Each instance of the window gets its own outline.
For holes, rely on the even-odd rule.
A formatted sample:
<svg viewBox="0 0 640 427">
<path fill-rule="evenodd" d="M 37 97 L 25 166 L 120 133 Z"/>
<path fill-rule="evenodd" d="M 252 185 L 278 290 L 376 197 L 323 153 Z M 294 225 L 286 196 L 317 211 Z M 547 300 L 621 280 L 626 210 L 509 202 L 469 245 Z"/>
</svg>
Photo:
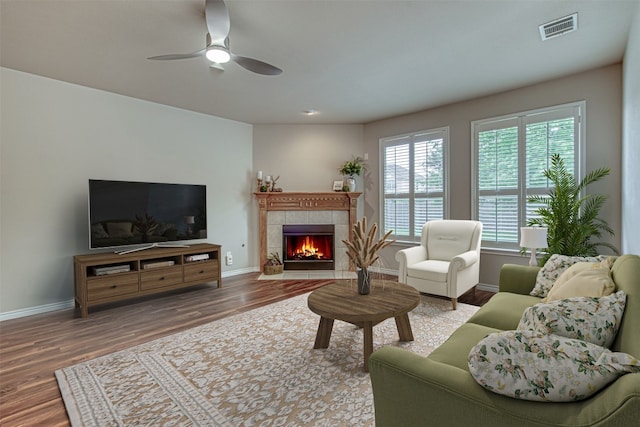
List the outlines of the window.
<svg viewBox="0 0 640 427">
<path fill-rule="evenodd" d="M 552 154 L 560 153 L 568 168 L 578 180 L 583 169 L 584 119 L 585 102 L 571 104 L 522 113 L 510 116 L 472 122 L 473 166 L 473 217 L 483 223 L 482 247 L 519 249 L 519 229 L 535 216 L 535 211 L 539 206 L 527 203 L 527 197 L 534 194 L 548 194 L 552 186 L 542 172 L 549 168 Z"/>
<path fill-rule="evenodd" d="M 448 149 L 449 127 L 411 134 L 380 139 L 382 170 L 381 196 L 382 229 L 385 233 L 394 229 L 393 237 L 399 241 L 419 241 L 423 224 L 429 220 L 446 218 L 448 214 L 447 192 L 448 184 Z"/>
</svg>

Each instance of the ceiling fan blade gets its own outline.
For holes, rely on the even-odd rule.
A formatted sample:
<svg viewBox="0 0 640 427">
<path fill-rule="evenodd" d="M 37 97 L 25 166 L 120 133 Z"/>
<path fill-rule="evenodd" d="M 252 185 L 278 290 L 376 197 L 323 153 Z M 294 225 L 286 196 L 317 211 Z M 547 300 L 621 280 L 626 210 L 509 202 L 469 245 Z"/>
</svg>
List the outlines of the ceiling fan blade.
<svg viewBox="0 0 640 427">
<path fill-rule="evenodd" d="M 184 54 L 170 54 L 150 57 L 146 59 L 153 60 L 176 60 L 192 58 L 202 56 L 206 53 L 206 48 L 198 51 L 190 53 Z"/>
<path fill-rule="evenodd" d="M 227 8 L 223 0 L 206 0 L 205 9 L 205 17 L 208 31 L 214 44 L 222 44 L 229 34 L 230 28 L 230 20 Z"/>
<path fill-rule="evenodd" d="M 244 68 L 255 73 L 266 75 L 280 75 L 283 71 L 279 68 L 261 61 L 254 59 L 231 54 L 231 60 L 232 60 Z"/>
</svg>

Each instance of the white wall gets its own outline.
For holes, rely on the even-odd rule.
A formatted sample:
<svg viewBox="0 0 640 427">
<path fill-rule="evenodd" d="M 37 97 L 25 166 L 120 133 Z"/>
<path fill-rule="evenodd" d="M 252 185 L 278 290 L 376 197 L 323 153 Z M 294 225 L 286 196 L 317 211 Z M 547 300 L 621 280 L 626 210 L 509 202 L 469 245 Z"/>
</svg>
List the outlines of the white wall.
<svg viewBox="0 0 640 427">
<path fill-rule="evenodd" d="M 370 153 L 371 175 L 377 177 L 379 173 L 379 138 L 446 126 L 450 126 L 450 211 L 452 219 L 469 219 L 471 215 L 471 121 L 586 99 L 587 170 L 590 171 L 598 167 L 610 167 L 613 171 L 607 178 L 589 187 L 587 191 L 608 194 L 609 199 L 601 212 L 601 217 L 606 220 L 617 234 L 611 242 L 620 249 L 622 229 L 621 224 L 621 179 L 620 166 L 621 148 L 622 68 L 620 63 L 515 90 L 366 124 L 364 130 L 365 151 Z M 480 276 L 481 284 L 497 284 L 500 268 L 505 263 L 526 264 L 528 259 L 517 254 L 494 254 L 483 252 Z M 366 215 L 378 222 L 379 204 L 378 179 L 370 181 L 373 187 L 366 195 Z M 400 245 L 392 245 L 383 251 L 382 257 L 387 267 L 398 270 L 394 256 Z"/>
<path fill-rule="evenodd" d="M 0 256 L 0 314 L 29 308 L 66 303 L 73 298 L 72 256 L 88 252 L 87 188 L 89 178 L 198 184 L 206 184 L 208 192 L 208 242 L 218 243 L 234 254 L 234 270 L 251 269 L 255 263 L 252 248 L 256 246 L 255 234 L 248 234 L 254 215 L 251 195 L 252 157 L 252 125 L 241 123 L 165 106 L 2 68 L 0 72 L 1 95 Z M 223 275 L 229 268 L 223 266 Z"/>
<path fill-rule="evenodd" d="M 640 223 L 638 219 L 640 211 L 640 192 L 637 187 L 640 182 L 640 134 L 640 2 L 636 8 L 635 16 L 630 32 L 624 60 L 623 85 L 624 90 L 623 105 L 624 114 L 623 121 L 622 172 L 622 220 L 624 233 L 622 241 L 622 249 L 624 253 L 631 253 L 640 254 Z"/>
</svg>

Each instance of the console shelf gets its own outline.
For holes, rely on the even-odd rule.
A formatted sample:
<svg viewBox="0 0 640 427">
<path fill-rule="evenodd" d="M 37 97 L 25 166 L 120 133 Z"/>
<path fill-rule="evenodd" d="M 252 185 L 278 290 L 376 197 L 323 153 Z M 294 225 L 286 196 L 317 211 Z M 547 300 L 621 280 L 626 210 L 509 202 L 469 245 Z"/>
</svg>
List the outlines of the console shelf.
<svg viewBox="0 0 640 427">
<path fill-rule="evenodd" d="M 89 307 L 110 302 L 118 301 L 214 281 L 221 287 L 221 246 L 214 244 L 195 244 L 188 247 L 173 248 L 157 247 L 127 254 L 105 253 L 74 256 L 75 306 L 80 308 L 82 317 L 87 317 Z"/>
</svg>

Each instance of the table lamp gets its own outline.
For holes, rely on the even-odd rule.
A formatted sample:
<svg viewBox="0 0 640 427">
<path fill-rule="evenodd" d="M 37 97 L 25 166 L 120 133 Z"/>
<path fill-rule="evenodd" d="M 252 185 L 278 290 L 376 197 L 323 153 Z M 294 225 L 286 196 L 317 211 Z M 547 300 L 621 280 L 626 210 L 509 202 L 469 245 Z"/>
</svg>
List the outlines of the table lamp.
<svg viewBox="0 0 640 427">
<path fill-rule="evenodd" d="M 537 266 L 536 257 L 536 249 L 549 247 L 547 245 L 547 227 L 521 227 L 520 232 L 521 230 L 520 247 L 529 248 L 531 252 L 531 256 L 529 262 L 530 266 Z"/>
</svg>

